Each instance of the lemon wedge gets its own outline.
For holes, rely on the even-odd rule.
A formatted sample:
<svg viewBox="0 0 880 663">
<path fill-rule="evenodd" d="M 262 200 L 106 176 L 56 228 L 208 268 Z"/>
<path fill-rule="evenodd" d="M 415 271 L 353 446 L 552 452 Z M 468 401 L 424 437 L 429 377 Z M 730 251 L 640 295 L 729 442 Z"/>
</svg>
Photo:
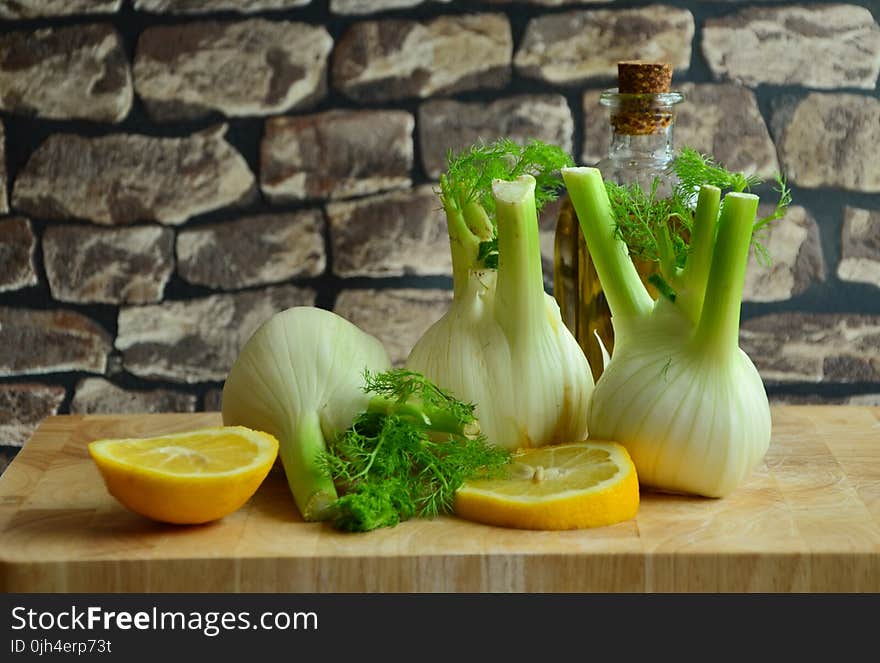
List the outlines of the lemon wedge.
<svg viewBox="0 0 880 663">
<path fill-rule="evenodd" d="M 617 443 L 600 441 L 585 441 L 523 450 L 515 453 L 506 477 L 466 481 L 456 493 L 454 510 L 462 518 L 492 525 L 526 529 L 557 530 L 599 527 L 624 521 L 635 517 L 639 503 L 639 488 L 636 470 L 626 449 Z"/>
<path fill-rule="evenodd" d="M 220 519 L 244 505 L 256 491 L 272 467 L 278 452 L 278 441 L 273 436 L 246 428 L 228 426 L 148 438 L 114 439 L 97 440 L 89 444 L 88 449 L 101 474 L 110 493 L 130 510 L 157 521 L 181 524 L 198 524 Z"/>
</svg>

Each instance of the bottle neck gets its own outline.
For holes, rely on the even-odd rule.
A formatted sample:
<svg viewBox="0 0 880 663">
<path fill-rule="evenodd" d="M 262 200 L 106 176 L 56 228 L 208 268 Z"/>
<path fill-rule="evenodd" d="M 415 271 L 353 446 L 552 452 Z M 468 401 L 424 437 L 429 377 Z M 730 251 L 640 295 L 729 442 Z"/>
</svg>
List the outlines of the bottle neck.
<svg viewBox="0 0 880 663">
<path fill-rule="evenodd" d="M 641 185 L 650 185 L 655 175 L 667 179 L 674 158 L 673 137 L 675 118 L 675 106 L 683 100 L 683 96 L 677 92 L 635 94 L 629 93 L 619 93 L 615 88 L 602 92 L 599 103 L 609 109 L 612 132 L 612 142 L 603 164 L 611 180 L 623 184 L 637 182 Z"/>
<path fill-rule="evenodd" d="M 658 128 L 653 133 L 643 134 L 629 134 L 613 131 L 611 144 L 609 148 L 607 158 L 612 161 L 620 164 L 645 165 L 651 164 L 655 167 L 666 168 L 674 158 L 673 141 L 674 122 L 670 122 L 667 126 Z"/>
</svg>

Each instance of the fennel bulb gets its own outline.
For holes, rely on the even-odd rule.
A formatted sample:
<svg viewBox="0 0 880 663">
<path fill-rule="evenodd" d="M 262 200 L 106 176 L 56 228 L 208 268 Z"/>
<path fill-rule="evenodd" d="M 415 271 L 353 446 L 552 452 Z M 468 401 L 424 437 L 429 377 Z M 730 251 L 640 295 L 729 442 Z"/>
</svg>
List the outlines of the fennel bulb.
<svg viewBox="0 0 880 663">
<path fill-rule="evenodd" d="M 507 140 L 475 148 L 450 163 L 449 173 L 441 179 L 441 196 L 448 224 L 453 261 L 454 299 L 445 315 L 426 332 L 414 346 L 405 365 L 473 404 L 482 431 L 490 443 L 509 449 L 583 440 L 587 434 L 587 418 L 593 379 L 586 357 L 563 322 L 556 301 L 544 292 L 535 193 L 544 201 L 551 197 L 553 183 L 549 173 L 570 162 L 561 150 L 535 142 L 522 149 Z"/>
<path fill-rule="evenodd" d="M 391 362 L 381 342 L 338 315 L 315 307 L 295 307 L 276 314 L 263 323 L 245 344 L 229 373 L 223 389 L 222 414 L 224 425 L 241 425 L 271 434 L 279 440 L 279 452 L 290 488 L 299 511 L 305 520 L 319 520 L 330 516 L 329 510 L 337 495 L 333 480 L 320 463 L 320 457 L 326 448 L 325 441 L 350 427 L 355 417 L 366 409 L 371 398 L 364 390 L 364 371 L 380 372 L 390 368 Z"/>
<path fill-rule="evenodd" d="M 562 174 L 610 306 L 615 336 L 614 352 L 594 390 L 589 423 L 592 437 L 622 442 L 633 459 L 641 483 L 663 490 L 717 497 L 729 494 L 758 464 L 769 447 L 771 431 L 770 409 L 762 380 L 748 356 L 738 346 L 740 308 L 747 260 L 755 222 L 758 198 L 750 193 L 728 192 L 721 205 L 721 189 L 707 185 L 699 189 L 690 250 L 682 267 L 661 264 L 664 278 L 674 291 L 674 297 L 661 296 L 655 303 L 640 281 L 626 245 L 617 232 L 617 224 L 601 174 L 596 168 L 564 168 Z"/>
</svg>

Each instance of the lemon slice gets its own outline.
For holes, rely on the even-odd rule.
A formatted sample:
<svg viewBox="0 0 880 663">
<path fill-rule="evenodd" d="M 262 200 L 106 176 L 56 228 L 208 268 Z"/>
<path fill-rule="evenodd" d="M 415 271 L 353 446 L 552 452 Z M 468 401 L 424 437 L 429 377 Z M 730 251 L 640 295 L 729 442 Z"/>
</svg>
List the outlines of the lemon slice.
<svg viewBox="0 0 880 663">
<path fill-rule="evenodd" d="M 636 470 L 626 449 L 617 443 L 598 441 L 584 441 L 525 450 L 515 453 L 506 477 L 468 481 L 456 492 L 454 512 L 462 518 L 493 525 L 527 529 L 560 530 L 604 526 L 634 518 L 639 506 L 639 488 Z"/>
<path fill-rule="evenodd" d="M 204 429 L 183 433 L 149 438 L 109 439 L 89 443 L 89 451 L 101 474 L 110 493 L 130 510 L 154 520 L 182 524 L 199 524 L 219 519 L 240 508 L 256 491 L 272 467 L 278 452 L 278 441 L 273 436 L 246 428 L 230 426 Z"/>
</svg>

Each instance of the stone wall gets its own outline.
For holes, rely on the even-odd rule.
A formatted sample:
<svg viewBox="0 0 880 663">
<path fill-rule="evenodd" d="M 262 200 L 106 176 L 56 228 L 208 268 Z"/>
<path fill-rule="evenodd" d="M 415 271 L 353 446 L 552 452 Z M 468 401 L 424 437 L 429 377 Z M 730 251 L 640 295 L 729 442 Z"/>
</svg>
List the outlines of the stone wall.
<svg viewBox="0 0 880 663">
<path fill-rule="evenodd" d="M 501 135 L 555 141 L 587 164 L 603 156 L 610 135 L 597 102 L 599 91 L 612 83 L 617 59 L 642 57 L 670 60 L 688 100 L 679 115 L 677 141 L 710 152 L 731 167 L 769 175 L 781 168 L 792 186 L 796 204 L 766 239 L 775 260 L 771 267 L 749 266 L 741 344 L 753 356 L 775 401 L 877 403 L 880 399 L 880 33 L 875 0 L 824 4 L 785 2 L 579 2 L 575 0 L 238 0 L 0 0 L 0 333 L 0 467 L 6 463 L 42 418 L 53 413 L 218 410 L 222 381 L 243 340 L 271 313 L 300 303 L 333 309 L 383 339 L 397 362 L 450 301 L 450 264 L 443 222 L 432 190 L 448 148 Z M 542 219 L 545 246 L 552 246 L 552 212 Z"/>
</svg>

